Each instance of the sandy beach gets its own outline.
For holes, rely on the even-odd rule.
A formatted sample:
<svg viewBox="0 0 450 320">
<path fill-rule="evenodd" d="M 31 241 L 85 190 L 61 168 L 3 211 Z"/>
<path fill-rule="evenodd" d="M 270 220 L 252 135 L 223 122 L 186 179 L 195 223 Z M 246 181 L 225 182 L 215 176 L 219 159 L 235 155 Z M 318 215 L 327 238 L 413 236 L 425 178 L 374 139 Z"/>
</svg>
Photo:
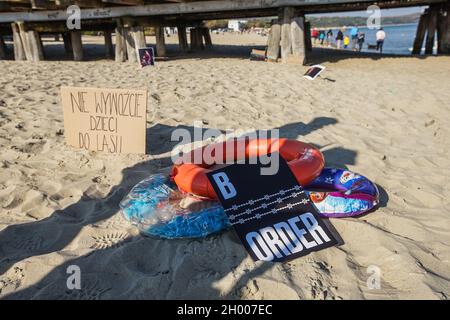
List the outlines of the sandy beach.
<svg viewBox="0 0 450 320">
<path fill-rule="evenodd" d="M 450 188 L 447 180 L 450 175 L 450 57 L 382 57 L 321 49 L 314 50 L 310 63 L 321 63 L 327 68 L 322 77 L 312 81 L 304 80 L 305 66 L 249 61 L 250 48 L 265 46 L 266 38 L 255 35 L 213 35 L 214 53 L 192 54 L 157 63 L 155 67 L 139 69 L 136 65 L 101 59 L 103 48 L 96 37 L 86 38 L 88 62 L 56 61 L 63 50 L 62 43 L 44 42 L 49 61 L 39 63 L 0 61 L 0 299 L 350 299 L 448 299 L 450 295 Z M 231 230 L 201 240 L 163 240 L 143 237 L 121 217 L 118 204 L 134 184 L 153 173 L 168 172 L 171 166 L 170 151 L 176 143 L 170 141 L 171 132 L 178 127 L 193 129 L 194 121 L 200 121 L 205 128 L 230 129 L 280 129 L 280 136 L 312 143 L 321 149 L 328 165 L 346 168 L 367 176 L 380 187 L 381 207 L 366 216 L 330 220 L 346 243 L 285 263 L 254 263 Z M 65 144 L 60 86 L 81 86 L 148 90 L 147 155 L 113 155 L 77 150 Z M 67 290 L 67 267 L 78 265 L 82 273 L 82 290 Z M 367 285 L 371 266 L 380 269 L 381 289 L 370 289 Z M 169 37 L 169 54 L 176 49 L 176 37 Z"/>
</svg>

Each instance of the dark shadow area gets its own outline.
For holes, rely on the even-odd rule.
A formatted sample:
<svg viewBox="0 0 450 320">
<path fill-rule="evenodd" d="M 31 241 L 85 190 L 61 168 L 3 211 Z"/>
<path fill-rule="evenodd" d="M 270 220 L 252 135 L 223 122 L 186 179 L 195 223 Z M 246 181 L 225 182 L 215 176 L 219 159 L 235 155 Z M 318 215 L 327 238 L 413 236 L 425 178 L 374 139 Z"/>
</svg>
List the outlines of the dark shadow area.
<svg viewBox="0 0 450 320">
<path fill-rule="evenodd" d="M 166 240 L 138 236 L 126 238 L 108 249 L 96 249 L 88 254 L 71 259 L 55 267 L 36 284 L 4 296 L 4 299 L 83 299 L 142 298 L 146 299 L 171 298 L 164 293 L 174 293 L 170 289 L 176 281 L 189 281 L 193 275 L 189 275 L 190 261 L 198 260 L 199 265 L 204 265 L 208 276 L 212 274 L 210 283 L 198 290 L 199 298 L 208 299 L 239 298 L 239 291 L 252 279 L 261 275 L 272 267 L 272 263 L 264 263 L 240 277 L 234 287 L 224 296 L 212 284 L 225 277 L 241 264 L 248 255 L 231 230 L 204 239 Z M 11 225 L 0 231 L 0 275 L 5 273 L 16 263 L 31 257 L 60 251 L 70 244 L 83 228 L 109 218 L 118 213 L 120 201 L 136 183 L 161 169 L 171 165 L 170 158 L 165 156 L 161 158 L 149 160 L 124 169 L 121 182 L 112 188 L 105 198 L 93 198 L 83 197 L 77 202 L 53 213 L 47 218 L 34 222 Z M 187 126 L 172 127 L 167 125 L 157 124 L 147 130 L 148 152 L 153 155 L 163 155 L 179 142 L 170 142 L 171 133 L 179 127 L 193 133 L 194 128 Z M 308 134 L 320 128 L 337 123 L 336 118 L 318 117 L 308 123 L 293 123 L 280 127 L 281 137 L 295 137 Z M 355 163 L 357 152 L 340 148 L 335 148 L 324 152 L 330 163 L 341 167 Z M 177 274 L 161 269 L 162 264 L 154 259 L 170 259 L 181 254 L 188 270 L 180 273 L 177 268 Z M 68 276 L 67 269 L 71 265 L 78 265 L 82 271 L 82 290 L 69 290 L 66 285 Z M 206 253 L 210 250 L 224 250 L 219 262 L 211 262 L 211 257 Z M 130 270 L 130 274 L 121 274 L 121 267 L 125 263 Z M 138 281 L 129 278 L 133 270 L 142 278 Z M 193 298 L 184 295 L 182 289 L 175 298 Z M 387 194 L 383 191 L 383 204 L 388 202 Z M 48 233 L 52 224 L 56 226 L 50 230 L 59 230 L 55 233 Z M 130 253 L 137 251 L 143 253 L 136 257 Z M 195 246 L 191 253 L 187 252 L 190 246 Z M 86 214 L 86 206 L 93 210 Z M 140 290 L 139 294 L 133 293 L 135 288 Z M 160 256 L 154 256 L 154 252 L 161 252 Z M 111 292 L 121 292 L 120 296 Z"/>
<path fill-rule="evenodd" d="M 347 165 L 355 165 L 356 163 L 355 161 L 357 156 L 357 152 L 353 150 L 347 149 L 340 147 L 336 147 L 334 148 L 328 149 L 322 152 L 326 161 L 326 166 L 342 168 L 348 169 Z"/>
<path fill-rule="evenodd" d="M 175 130 L 183 130 L 190 135 L 189 136 L 194 138 L 191 142 L 201 141 L 204 134 L 209 128 L 205 127 L 199 128 L 195 128 L 191 126 L 180 125 L 175 127 L 162 124 L 157 124 L 147 129 L 147 134 L 146 138 L 147 144 L 146 149 L 148 154 L 152 155 L 159 154 L 163 154 L 172 150 L 181 141 L 177 140 L 172 142 L 172 135 Z M 335 118 L 325 117 L 317 117 L 308 123 L 298 122 L 288 124 L 280 127 L 274 128 L 279 130 L 280 138 L 295 139 L 299 136 L 305 136 L 314 131 L 329 125 L 335 124 L 338 122 Z M 227 134 L 226 130 L 218 129 L 223 134 Z M 259 137 L 259 131 L 256 132 Z"/>
<path fill-rule="evenodd" d="M 379 191 L 379 202 L 380 200 L 379 207 L 381 208 L 386 207 L 389 201 L 389 196 L 385 189 L 381 186 L 381 185 L 377 184 L 376 185 Z"/>
</svg>

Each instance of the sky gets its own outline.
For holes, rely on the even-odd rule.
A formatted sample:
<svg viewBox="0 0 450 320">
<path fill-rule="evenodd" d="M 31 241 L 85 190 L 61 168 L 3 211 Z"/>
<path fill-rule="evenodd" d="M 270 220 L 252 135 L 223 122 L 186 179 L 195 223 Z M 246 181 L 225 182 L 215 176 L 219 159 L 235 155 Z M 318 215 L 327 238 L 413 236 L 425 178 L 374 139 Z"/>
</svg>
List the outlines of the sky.
<svg viewBox="0 0 450 320">
<path fill-rule="evenodd" d="M 383 17 L 394 16 L 398 16 L 405 15 L 422 12 L 425 7 L 410 7 L 406 8 L 386 9 L 383 9 L 381 12 Z M 344 17 L 367 16 L 367 15 L 366 11 L 356 11 L 352 12 L 331 13 L 325 14 L 316 14 L 310 16 L 332 17 L 337 16 Z"/>
</svg>

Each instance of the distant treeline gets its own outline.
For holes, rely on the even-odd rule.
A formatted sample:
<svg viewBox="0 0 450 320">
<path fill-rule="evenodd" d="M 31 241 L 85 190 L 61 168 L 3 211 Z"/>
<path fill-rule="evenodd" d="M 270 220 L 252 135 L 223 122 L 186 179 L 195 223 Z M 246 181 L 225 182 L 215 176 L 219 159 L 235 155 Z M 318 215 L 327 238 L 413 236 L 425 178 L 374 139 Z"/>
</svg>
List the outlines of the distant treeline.
<svg viewBox="0 0 450 320">
<path fill-rule="evenodd" d="M 311 21 L 311 26 L 319 28 L 336 27 L 340 27 L 356 25 L 359 26 L 366 25 L 367 23 L 368 16 L 352 17 L 327 17 L 307 16 L 307 20 Z M 402 15 L 404 16 L 381 17 L 381 25 L 404 24 L 418 22 L 421 13 L 414 13 L 416 14 Z M 248 20 L 244 27 L 246 28 L 257 27 L 266 28 L 270 27 L 273 18 L 255 18 Z M 212 29 L 223 28 L 228 28 L 228 20 L 211 20 L 206 23 L 207 26 Z"/>
</svg>

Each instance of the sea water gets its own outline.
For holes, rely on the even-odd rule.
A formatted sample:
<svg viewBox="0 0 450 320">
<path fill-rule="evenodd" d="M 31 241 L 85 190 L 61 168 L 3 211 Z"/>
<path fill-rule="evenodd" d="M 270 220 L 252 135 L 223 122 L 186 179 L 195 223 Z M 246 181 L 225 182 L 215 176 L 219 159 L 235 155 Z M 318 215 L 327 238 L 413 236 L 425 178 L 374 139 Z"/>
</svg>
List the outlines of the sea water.
<svg viewBox="0 0 450 320">
<path fill-rule="evenodd" d="M 417 23 L 412 23 L 410 24 L 394 25 L 382 26 L 386 34 L 386 37 L 383 48 L 383 53 L 390 54 L 407 55 L 411 54 L 414 41 L 417 29 Z M 365 40 L 363 52 L 377 52 L 374 50 L 368 50 L 367 44 L 376 45 L 376 35 L 377 29 L 372 29 L 360 27 L 359 30 L 365 33 Z M 346 28 L 344 34 L 349 36 L 350 28 Z M 333 30 L 333 38 L 335 38 L 338 30 Z M 436 48 L 434 48 L 434 54 L 436 54 Z M 351 50 L 351 46 L 346 50 Z"/>
</svg>

